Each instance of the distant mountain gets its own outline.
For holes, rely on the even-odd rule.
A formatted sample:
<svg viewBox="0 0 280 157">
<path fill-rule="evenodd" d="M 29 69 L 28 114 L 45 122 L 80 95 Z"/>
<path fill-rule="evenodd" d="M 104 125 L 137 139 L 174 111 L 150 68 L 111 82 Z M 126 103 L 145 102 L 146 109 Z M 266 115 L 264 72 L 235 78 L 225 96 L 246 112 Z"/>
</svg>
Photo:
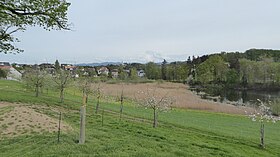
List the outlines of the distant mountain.
<svg viewBox="0 0 280 157">
<path fill-rule="evenodd" d="M 123 63 L 119 62 L 103 62 L 101 63 L 84 63 L 76 64 L 76 66 L 100 66 L 115 65 L 119 65 Z"/>
</svg>

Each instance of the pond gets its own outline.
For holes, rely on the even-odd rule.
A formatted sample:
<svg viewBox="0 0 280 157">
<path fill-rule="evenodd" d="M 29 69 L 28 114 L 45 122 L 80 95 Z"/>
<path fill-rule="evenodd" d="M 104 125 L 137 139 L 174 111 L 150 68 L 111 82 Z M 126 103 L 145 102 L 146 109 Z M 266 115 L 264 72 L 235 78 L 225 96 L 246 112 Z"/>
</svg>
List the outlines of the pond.
<svg viewBox="0 0 280 157">
<path fill-rule="evenodd" d="M 234 89 L 218 88 L 196 88 L 192 87 L 189 89 L 197 93 L 196 94 L 201 96 L 201 98 L 216 101 L 218 101 L 222 103 L 226 103 L 236 105 L 248 106 L 252 106 L 258 104 L 257 98 L 266 103 L 270 102 L 269 101 L 273 102 L 279 99 L 280 101 L 280 91 L 270 90 L 238 90 Z"/>
</svg>

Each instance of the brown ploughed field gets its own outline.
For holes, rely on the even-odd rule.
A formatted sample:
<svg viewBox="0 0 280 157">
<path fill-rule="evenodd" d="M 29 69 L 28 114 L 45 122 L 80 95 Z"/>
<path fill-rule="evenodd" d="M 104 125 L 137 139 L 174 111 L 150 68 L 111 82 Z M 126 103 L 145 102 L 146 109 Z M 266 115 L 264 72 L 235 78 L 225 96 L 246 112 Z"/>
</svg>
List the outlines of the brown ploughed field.
<svg viewBox="0 0 280 157">
<path fill-rule="evenodd" d="M 33 105 L 21 104 L 17 104 L 5 102 L 0 102 L 0 108 L 3 109 L 5 108 L 9 110 L 8 111 L 0 116 L 0 140 L 2 136 L 3 137 L 11 137 L 35 133 L 40 133 L 42 134 L 46 132 L 56 132 L 58 128 L 58 119 L 56 119 L 45 114 L 38 112 L 40 110 L 39 106 Z M 64 122 L 62 122 L 61 125 L 61 130 L 66 132 L 72 130 L 72 128 Z"/>
</svg>

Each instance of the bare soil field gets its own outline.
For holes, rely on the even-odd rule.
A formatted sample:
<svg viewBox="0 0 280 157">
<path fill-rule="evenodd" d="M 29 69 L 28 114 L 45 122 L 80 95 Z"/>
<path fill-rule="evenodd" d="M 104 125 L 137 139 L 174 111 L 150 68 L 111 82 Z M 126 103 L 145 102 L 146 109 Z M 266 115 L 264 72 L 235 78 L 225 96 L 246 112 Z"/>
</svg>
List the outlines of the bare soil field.
<svg viewBox="0 0 280 157">
<path fill-rule="evenodd" d="M 239 107 L 227 104 L 223 104 L 218 102 L 214 102 L 202 99 L 199 96 L 188 90 L 188 86 L 183 84 L 177 83 L 163 82 L 165 83 L 152 83 L 130 84 L 132 83 L 127 84 L 123 83 L 119 84 L 107 84 L 105 83 L 100 85 L 100 86 L 105 95 L 120 97 L 123 88 L 124 97 L 132 99 L 136 98 L 139 98 L 139 92 L 145 92 L 150 89 L 156 90 L 155 91 L 156 95 L 160 96 L 164 96 L 166 95 L 169 97 L 174 98 L 172 99 L 176 101 L 172 104 L 173 107 L 182 108 L 202 110 L 210 111 L 214 112 L 218 112 L 234 114 L 245 114 L 245 110 L 247 111 L 251 111 L 251 109 L 243 107 Z"/>
<path fill-rule="evenodd" d="M 41 113 L 37 112 L 31 105 L 21 104 L 16 104 L 4 102 L 0 102 L 0 110 L 6 111 L 2 114 L 0 114 L 0 137 L 9 137 L 35 133 L 35 132 L 38 133 L 53 132 L 57 131 L 58 125 L 58 119 L 53 118 Z M 62 121 L 61 126 L 61 130 L 64 131 L 69 131 L 73 129 L 68 125 Z"/>
</svg>

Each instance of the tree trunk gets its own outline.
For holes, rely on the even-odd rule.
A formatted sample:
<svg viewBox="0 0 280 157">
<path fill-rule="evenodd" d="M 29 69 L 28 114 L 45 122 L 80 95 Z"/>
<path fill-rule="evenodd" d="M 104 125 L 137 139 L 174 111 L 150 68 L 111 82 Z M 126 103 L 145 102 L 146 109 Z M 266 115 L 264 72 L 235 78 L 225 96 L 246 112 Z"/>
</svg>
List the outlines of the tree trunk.
<svg viewBox="0 0 280 157">
<path fill-rule="evenodd" d="M 104 124 L 104 110 L 103 108 L 102 115 L 102 128 Z"/>
<path fill-rule="evenodd" d="M 84 92 L 83 94 L 83 105 L 86 106 L 87 104 L 87 96 Z"/>
<path fill-rule="evenodd" d="M 60 102 L 63 103 L 64 101 L 64 89 L 63 87 L 60 91 Z"/>
<path fill-rule="evenodd" d="M 121 104 L 120 109 L 120 121 L 122 118 L 123 108 L 123 104 Z"/>
<path fill-rule="evenodd" d="M 124 100 L 123 96 L 123 92 L 122 90 L 121 99 L 120 112 L 120 119 L 121 121 L 123 110 L 123 98 Z"/>
<path fill-rule="evenodd" d="M 60 142 L 60 138 L 61 126 L 61 111 L 59 115 L 59 119 L 58 132 L 58 138 L 57 136 L 58 140 L 58 144 Z"/>
<path fill-rule="evenodd" d="M 260 146 L 263 148 L 265 148 L 264 139 L 264 124 L 262 121 L 260 131 Z"/>
<path fill-rule="evenodd" d="M 35 91 L 36 93 L 36 97 L 40 96 L 39 95 L 39 86 L 36 85 Z"/>
<path fill-rule="evenodd" d="M 157 115 L 156 108 L 153 108 L 154 114 L 153 127 L 156 128 L 157 126 Z"/>
<path fill-rule="evenodd" d="M 86 108 L 85 106 L 81 106 L 80 111 L 80 133 L 79 144 L 84 144 L 85 142 L 85 127 L 86 113 Z"/>
<path fill-rule="evenodd" d="M 85 101 L 86 105 L 88 101 L 88 95 L 85 91 L 84 89 L 83 92 L 83 99 L 86 99 L 82 101 Z"/>
<path fill-rule="evenodd" d="M 99 98 L 97 101 L 96 109 L 95 113 L 97 114 L 99 109 Z"/>
</svg>

